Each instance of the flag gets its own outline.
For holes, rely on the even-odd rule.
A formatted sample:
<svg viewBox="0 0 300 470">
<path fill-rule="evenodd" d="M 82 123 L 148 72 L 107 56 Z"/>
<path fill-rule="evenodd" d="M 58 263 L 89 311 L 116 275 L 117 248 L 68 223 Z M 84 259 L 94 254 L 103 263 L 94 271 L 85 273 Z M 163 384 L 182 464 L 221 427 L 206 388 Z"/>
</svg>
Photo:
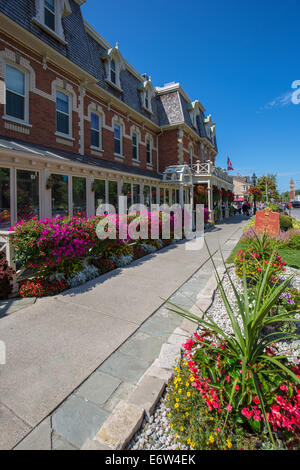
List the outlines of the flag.
<svg viewBox="0 0 300 470">
<path fill-rule="evenodd" d="M 227 163 L 227 169 L 228 171 L 232 171 L 234 170 L 231 162 L 229 157 L 228 156 Z"/>
</svg>

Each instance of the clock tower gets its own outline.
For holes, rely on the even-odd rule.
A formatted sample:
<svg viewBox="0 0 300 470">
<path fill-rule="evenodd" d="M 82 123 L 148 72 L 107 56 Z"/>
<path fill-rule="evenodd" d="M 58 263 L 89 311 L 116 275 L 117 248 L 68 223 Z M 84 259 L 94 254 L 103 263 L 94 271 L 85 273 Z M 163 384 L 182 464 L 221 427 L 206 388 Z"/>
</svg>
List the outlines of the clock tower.
<svg viewBox="0 0 300 470">
<path fill-rule="evenodd" d="M 289 200 L 290 202 L 295 200 L 296 195 L 295 190 L 295 184 L 293 178 L 292 178 L 290 182 L 289 193 Z"/>
</svg>

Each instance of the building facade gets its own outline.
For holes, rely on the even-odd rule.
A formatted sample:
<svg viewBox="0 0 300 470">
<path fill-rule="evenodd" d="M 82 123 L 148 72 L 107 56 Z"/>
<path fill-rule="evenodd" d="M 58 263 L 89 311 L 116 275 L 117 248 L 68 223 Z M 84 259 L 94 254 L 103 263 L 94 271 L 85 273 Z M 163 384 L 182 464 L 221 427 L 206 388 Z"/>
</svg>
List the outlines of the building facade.
<svg viewBox="0 0 300 470">
<path fill-rule="evenodd" d="M 149 76 L 138 72 L 124 58 L 118 44 L 112 46 L 82 18 L 81 7 L 85 0 L 0 0 L 0 230 L 4 230 L 18 220 L 33 217 L 51 218 L 61 215 L 94 215 L 99 204 L 105 202 L 117 206 L 118 194 L 127 195 L 128 203 L 143 203 L 150 207 L 152 203 L 187 203 L 193 200 L 194 185 L 202 182 L 207 185 L 209 193 L 208 204 L 213 219 L 212 190 L 212 175 L 216 173 L 215 160 L 218 153 L 214 123 L 199 101 L 191 101 L 179 83 L 170 83 L 160 87 L 154 86 Z M 168 168 L 175 165 L 190 169 L 191 177 L 180 181 L 166 177 Z M 232 189 L 232 181 L 220 174 L 214 183 L 225 189 Z M 198 172 L 200 163 L 204 170 Z"/>
<path fill-rule="evenodd" d="M 249 199 L 249 190 L 253 185 L 250 176 L 246 176 L 236 175 L 237 176 L 233 176 L 233 181 L 235 198 L 235 202 L 239 202 L 248 201 Z"/>
</svg>

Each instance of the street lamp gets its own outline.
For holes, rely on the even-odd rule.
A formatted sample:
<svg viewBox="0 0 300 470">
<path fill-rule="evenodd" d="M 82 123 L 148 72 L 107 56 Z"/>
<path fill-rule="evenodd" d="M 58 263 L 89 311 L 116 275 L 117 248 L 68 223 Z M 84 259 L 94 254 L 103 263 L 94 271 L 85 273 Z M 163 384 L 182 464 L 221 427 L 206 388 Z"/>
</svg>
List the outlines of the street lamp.
<svg viewBox="0 0 300 470">
<path fill-rule="evenodd" d="M 256 203 L 256 195 L 254 191 L 253 196 L 253 214 L 255 215 L 257 210 Z M 253 172 L 252 181 L 254 187 L 256 186 L 257 178 L 256 174 L 254 173 Z"/>
</svg>

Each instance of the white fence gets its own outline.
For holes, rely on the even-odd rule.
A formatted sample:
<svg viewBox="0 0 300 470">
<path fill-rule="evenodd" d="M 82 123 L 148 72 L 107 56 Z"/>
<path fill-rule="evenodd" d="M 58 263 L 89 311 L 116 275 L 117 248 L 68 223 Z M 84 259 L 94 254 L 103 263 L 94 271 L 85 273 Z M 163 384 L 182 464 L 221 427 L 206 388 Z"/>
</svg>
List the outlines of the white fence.
<svg viewBox="0 0 300 470">
<path fill-rule="evenodd" d="M 0 243 L 4 245 L 0 247 L 0 252 L 4 252 L 9 265 L 12 269 L 16 270 L 16 266 L 14 260 L 14 248 L 13 243 L 12 241 L 14 236 L 14 232 L 4 231 L 0 231 Z"/>
</svg>

